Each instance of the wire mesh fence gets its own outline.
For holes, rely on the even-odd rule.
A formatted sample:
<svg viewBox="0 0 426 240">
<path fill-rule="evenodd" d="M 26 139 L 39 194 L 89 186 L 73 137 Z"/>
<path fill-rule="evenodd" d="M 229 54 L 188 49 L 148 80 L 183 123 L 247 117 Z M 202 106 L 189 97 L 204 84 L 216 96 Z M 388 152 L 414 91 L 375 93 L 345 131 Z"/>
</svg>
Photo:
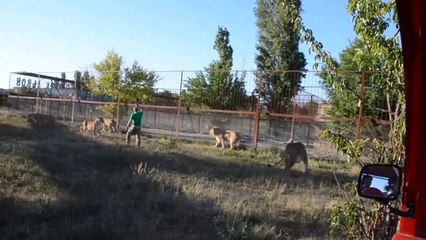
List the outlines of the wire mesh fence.
<svg viewBox="0 0 426 240">
<path fill-rule="evenodd" d="M 151 72 L 157 76 L 147 97 L 139 100 L 120 100 L 125 80 L 117 81 L 117 95 L 97 94 L 89 89 L 90 80 L 98 84 L 103 73 L 86 71 L 77 76 L 76 72 L 54 73 L 38 73 L 16 72 L 10 74 L 8 108 L 34 113 L 38 112 L 53 116 L 58 120 L 77 123 L 85 119 L 93 119 L 98 116 L 118 119 L 119 128 L 125 126 L 133 106 L 139 105 L 144 111 L 142 127 L 147 130 L 174 136 L 207 137 L 208 131 L 213 125 L 238 131 L 243 137 L 244 143 L 255 148 L 258 144 L 273 145 L 282 145 L 291 138 L 302 142 L 311 149 L 320 149 L 319 153 L 336 152 L 318 135 L 322 130 L 332 128 L 347 133 L 349 138 L 369 137 L 373 136 L 385 139 L 389 130 L 389 107 L 395 104 L 395 94 L 383 90 L 380 83 L 390 76 L 382 73 L 343 72 L 332 76 L 336 80 L 347 83 L 343 89 L 336 90 L 326 82 L 322 72 L 294 71 L 257 72 L 253 71 L 233 71 L 222 76 L 204 71 L 161 71 Z"/>
</svg>

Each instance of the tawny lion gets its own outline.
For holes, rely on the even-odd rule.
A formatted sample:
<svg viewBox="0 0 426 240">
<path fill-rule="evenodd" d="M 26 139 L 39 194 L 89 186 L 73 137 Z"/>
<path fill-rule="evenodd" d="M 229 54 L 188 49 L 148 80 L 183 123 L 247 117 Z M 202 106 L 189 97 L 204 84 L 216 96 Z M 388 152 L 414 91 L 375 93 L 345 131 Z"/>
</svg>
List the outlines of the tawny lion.
<svg viewBox="0 0 426 240">
<path fill-rule="evenodd" d="M 209 132 L 209 135 L 213 136 L 216 140 L 215 148 L 216 146 L 217 148 L 220 143 L 222 146 L 222 150 L 225 146 L 224 141 L 228 141 L 230 144 L 230 150 L 235 148 L 238 142 L 238 147 L 240 146 L 241 140 L 239 133 L 233 130 L 226 130 L 222 128 L 218 127 L 212 127 Z"/>
<path fill-rule="evenodd" d="M 284 171 L 284 175 L 288 176 L 293 165 L 297 163 L 303 163 L 304 165 L 304 173 L 308 173 L 308 158 L 306 149 L 304 145 L 300 142 L 293 142 L 293 140 L 290 140 L 287 144 L 284 151 L 281 152 L 281 157 L 284 162 L 285 166 Z"/>
<path fill-rule="evenodd" d="M 86 133 L 88 131 L 92 133 L 94 137 L 97 133 L 98 136 L 100 136 L 100 131 L 102 130 L 103 126 L 103 118 L 101 117 L 96 117 L 96 119 L 92 121 L 93 120 L 83 120 L 81 129 L 82 133 Z"/>
<path fill-rule="evenodd" d="M 114 119 L 110 119 L 106 118 L 103 121 L 103 127 L 102 131 L 105 131 L 113 133 L 116 132 L 116 121 Z"/>
</svg>

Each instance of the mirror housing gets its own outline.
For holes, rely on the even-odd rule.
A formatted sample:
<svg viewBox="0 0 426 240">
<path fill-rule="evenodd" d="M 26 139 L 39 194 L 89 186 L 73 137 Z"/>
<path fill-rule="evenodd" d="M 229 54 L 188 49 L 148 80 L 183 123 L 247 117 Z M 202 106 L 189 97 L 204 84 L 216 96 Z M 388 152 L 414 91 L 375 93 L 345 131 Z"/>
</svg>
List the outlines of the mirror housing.
<svg viewBox="0 0 426 240">
<path fill-rule="evenodd" d="M 383 203 L 386 203 L 392 200 L 396 200 L 399 196 L 402 183 L 402 168 L 397 165 L 391 164 L 369 164 L 364 166 L 361 170 L 358 178 L 357 191 L 360 196 L 367 198 L 376 200 Z"/>
</svg>

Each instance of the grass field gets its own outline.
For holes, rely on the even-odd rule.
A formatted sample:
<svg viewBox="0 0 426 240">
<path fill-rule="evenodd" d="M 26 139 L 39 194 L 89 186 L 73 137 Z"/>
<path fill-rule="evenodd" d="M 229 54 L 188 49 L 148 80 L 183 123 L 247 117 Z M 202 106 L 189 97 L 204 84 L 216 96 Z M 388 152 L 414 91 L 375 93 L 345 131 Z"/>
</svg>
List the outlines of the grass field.
<svg viewBox="0 0 426 240">
<path fill-rule="evenodd" d="M 47 129 L 32 129 L 23 117 L 15 116 L 5 117 L 3 113 L 0 117 L 0 239 L 300 239 L 330 239 L 327 215 L 331 206 L 342 201 L 333 175 L 334 171 L 341 183 L 352 181 L 359 170 L 343 162 L 330 162 L 312 158 L 310 165 L 311 173 L 307 176 L 303 175 L 299 166 L 295 166 L 289 179 L 284 179 L 282 167 L 269 167 L 265 164 L 278 161 L 276 149 L 264 149 L 255 153 L 251 151 L 230 151 L 213 148 L 214 140 L 209 144 L 170 139 L 150 138 L 143 139 L 141 149 L 124 145 L 124 135 L 105 134 L 100 138 L 94 138 L 88 135 L 83 136 L 78 130 L 65 127 L 54 127 Z"/>
</svg>

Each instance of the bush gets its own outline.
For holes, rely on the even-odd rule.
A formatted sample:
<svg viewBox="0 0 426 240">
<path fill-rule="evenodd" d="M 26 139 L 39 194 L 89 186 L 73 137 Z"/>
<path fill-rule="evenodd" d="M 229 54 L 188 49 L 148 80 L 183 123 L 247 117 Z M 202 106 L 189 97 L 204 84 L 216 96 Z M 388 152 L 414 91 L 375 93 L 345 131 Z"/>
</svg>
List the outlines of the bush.
<svg viewBox="0 0 426 240">
<path fill-rule="evenodd" d="M 102 113 L 105 118 L 108 118 L 115 119 L 117 115 L 117 106 L 108 104 L 109 105 L 98 106 L 97 109 L 99 109 Z M 124 105 L 120 105 L 120 112 L 119 116 L 120 118 L 125 115 L 126 116 L 127 116 L 128 106 Z M 119 118 L 118 121 L 120 120 Z"/>
</svg>

